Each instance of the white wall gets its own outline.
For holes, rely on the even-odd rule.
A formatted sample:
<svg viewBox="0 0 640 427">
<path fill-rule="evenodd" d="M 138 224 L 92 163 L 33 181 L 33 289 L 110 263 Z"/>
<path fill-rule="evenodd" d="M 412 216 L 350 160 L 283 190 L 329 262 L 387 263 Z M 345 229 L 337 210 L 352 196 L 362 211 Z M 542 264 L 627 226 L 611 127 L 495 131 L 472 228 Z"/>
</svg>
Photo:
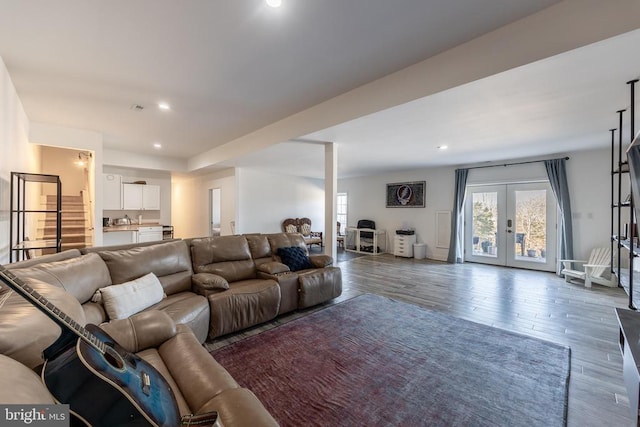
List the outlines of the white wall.
<svg viewBox="0 0 640 427">
<path fill-rule="evenodd" d="M 605 149 L 571 153 L 567 162 L 567 176 L 571 198 L 572 215 L 574 236 L 574 259 L 588 259 L 591 249 L 595 247 L 606 247 L 610 245 L 611 193 L 610 150 Z M 628 175 L 623 175 L 623 180 L 628 180 Z M 622 193 L 624 198 L 626 193 Z"/>
<path fill-rule="evenodd" d="M 0 153 L 3 153 L 0 157 L 0 265 L 9 262 L 10 232 L 10 221 L 9 217 L 10 205 L 10 177 L 12 171 L 23 172 L 39 173 L 40 157 L 40 148 L 29 143 L 29 121 L 2 59 L 0 57 Z M 28 234 L 32 234 L 28 229 Z"/>
<path fill-rule="evenodd" d="M 367 219 L 376 221 L 376 228 L 386 230 L 387 236 L 387 251 L 392 251 L 393 238 L 396 230 L 401 228 L 406 221 L 409 228 L 415 228 L 417 242 L 427 244 L 427 258 L 446 260 L 447 254 L 447 248 L 436 248 L 436 212 L 441 211 L 451 211 L 453 204 L 454 179 L 454 168 L 432 168 L 372 176 L 339 180 L 338 185 L 338 192 L 347 193 L 348 201 L 348 226 L 356 227 L 358 220 Z M 426 208 L 386 208 L 386 183 L 408 182 L 406 181 L 426 181 Z"/>
<path fill-rule="evenodd" d="M 238 233 L 273 233 L 282 231 L 282 223 L 284 219 L 306 217 L 312 220 L 312 231 L 324 232 L 324 180 L 268 173 L 244 168 L 238 171 Z"/>
<path fill-rule="evenodd" d="M 436 211 L 451 211 L 453 203 L 454 178 L 454 168 L 435 168 L 340 180 L 338 184 L 338 191 L 348 193 L 348 218 L 349 226 L 355 226 L 359 219 L 370 219 L 376 221 L 377 228 L 386 230 L 389 238 L 388 249 L 396 229 L 401 227 L 404 221 L 416 229 L 417 241 L 427 243 L 427 256 L 433 259 L 446 260 L 447 250 L 435 247 L 436 232 L 435 219 Z M 605 149 L 579 152 L 569 154 L 570 159 L 567 163 L 567 170 L 573 215 L 574 243 L 574 254 L 577 259 L 586 259 L 594 246 L 608 246 L 610 239 L 610 151 Z M 499 183 L 546 179 L 546 174 L 542 162 L 527 165 L 478 169 L 470 170 L 467 184 L 480 183 Z M 385 197 L 386 183 L 426 180 L 426 208 L 385 208 Z"/>
<path fill-rule="evenodd" d="M 62 195 L 79 196 L 81 191 L 85 188 L 85 180 L 84 167 L 80 167 L 73 163 L 78 160 L 78 153 L 81 151 L 54 147 L 45 146 L 41 147 L 42 165 L 41 167 L 42 173 L 58 175 L 62 183 Z"/>
<path fill-rule="evenodd" d="M 172 224 L 174 228 L 174 238 L 188 238 L 209 236 L 210 232 L 209 221 L 209 189 L 220 188 L 220 211 L 221 235 L 232 235 L 231 221 L 237 221 L 236 214 L 236 205 L 237 191 L 235 170 L 231 168 L 201 176 L 173 174 L 171 182 L 172 186 Z"/>
</svg>

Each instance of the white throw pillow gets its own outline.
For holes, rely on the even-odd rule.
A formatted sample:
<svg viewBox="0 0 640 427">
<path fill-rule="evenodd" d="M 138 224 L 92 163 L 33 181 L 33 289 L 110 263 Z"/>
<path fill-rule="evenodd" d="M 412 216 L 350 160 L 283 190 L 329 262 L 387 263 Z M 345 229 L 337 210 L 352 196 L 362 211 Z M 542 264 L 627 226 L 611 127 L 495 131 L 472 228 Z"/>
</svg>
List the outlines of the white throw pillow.
<svg viewBox="0 0 640 427">
<path fill-rule="evenodd" d="M 158 278 L 152 272 L 146 275 L 132 281 L 99 289 L 96 293 L 100 293 L 101 299 L 105 310 L 110 320 L 121 319 L 127 318 L 161 301 L 164 297 L 164 291 Z"/>
</svg>

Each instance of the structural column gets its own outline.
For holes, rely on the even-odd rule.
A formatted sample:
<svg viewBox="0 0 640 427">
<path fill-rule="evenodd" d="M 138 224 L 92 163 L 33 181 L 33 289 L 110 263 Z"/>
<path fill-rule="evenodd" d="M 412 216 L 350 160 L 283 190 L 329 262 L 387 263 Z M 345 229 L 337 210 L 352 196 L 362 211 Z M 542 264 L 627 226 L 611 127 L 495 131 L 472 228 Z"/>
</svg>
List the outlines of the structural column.
<svg viewBox="0 0 640 427">
<path fill-rule="evenodd" d="M 333 257 L 334 260 L 337 260 L 337 243 L 336 239 L 337 229 L 336 231 L 337 223 L 336 205 L 337 191 L 337 144 L 328 142 L 324 144 L 325 148 L 325 228 L 324 243 L 325 246 L 324 253 Z"/>
</svg>

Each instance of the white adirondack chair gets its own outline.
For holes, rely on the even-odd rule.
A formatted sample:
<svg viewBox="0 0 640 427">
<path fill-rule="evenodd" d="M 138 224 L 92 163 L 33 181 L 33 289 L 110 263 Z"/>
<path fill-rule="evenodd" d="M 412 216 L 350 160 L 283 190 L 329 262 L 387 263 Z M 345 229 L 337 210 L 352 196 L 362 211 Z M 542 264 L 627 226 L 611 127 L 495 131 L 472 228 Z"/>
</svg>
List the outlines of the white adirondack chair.
<svg viewBox="0 0 640 427">
<path fill-rule="evenodd" d="M 561 275 L 564 275 L 566 283 L 574 279 L 578 279 L 584 281 L 585 287 L 590 288 L 593 283 L 611 287 L 617 286 L 610 273 L 611 261 L 611 250 L 608 246 L 601 248 L 595 248 L 592 250 L 588 261 L 580 260 L 560 260 L 564 267 L 561 271 Z M 583 270 L 571 269 L 572 263 L 583 264 Z"/>
</svg>

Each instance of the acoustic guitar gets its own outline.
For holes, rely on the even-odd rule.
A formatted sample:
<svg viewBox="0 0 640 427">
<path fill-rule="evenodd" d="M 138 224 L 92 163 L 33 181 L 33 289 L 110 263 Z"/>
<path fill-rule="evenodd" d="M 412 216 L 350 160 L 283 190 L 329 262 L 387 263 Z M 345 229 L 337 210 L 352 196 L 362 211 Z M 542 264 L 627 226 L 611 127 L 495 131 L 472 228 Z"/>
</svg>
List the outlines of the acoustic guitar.
<svg viewBox="0 0 640 427">
<path fill-rule="evenodd" d="M 91 426 L 148 426 L 211 425 L 215 420 L 215 413 L 181 418 L 175 398 L 170 386 L 155 368 L 139 357 L 123 349 L 106 333 L 94 325 L 81 326 L 27 284 L 4 267 L 0 265 L 0 280 L 25 298 L 62 327 L 62 335 L 44 351 L 45 364 L 42 371 L 42 378 L 45 385 L 58 402 L 69 404 L 75 422 Z"/>
</svg>

